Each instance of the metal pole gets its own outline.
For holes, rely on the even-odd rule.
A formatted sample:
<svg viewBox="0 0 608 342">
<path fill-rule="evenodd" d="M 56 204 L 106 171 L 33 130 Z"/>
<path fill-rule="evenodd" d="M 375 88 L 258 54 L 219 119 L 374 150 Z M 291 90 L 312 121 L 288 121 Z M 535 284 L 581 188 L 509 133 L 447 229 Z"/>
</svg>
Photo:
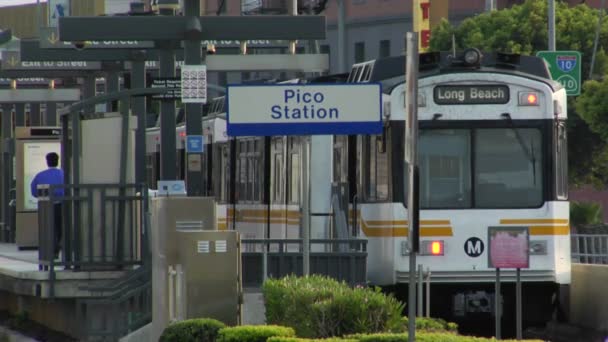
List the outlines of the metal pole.
<svg viewBox="0 0 608 342">
<path fill-rule="evenodd" d="M 301 194 L 302 201 L 303 249 L 303 275 L 306 276 L 310 274 L 310 140 L 307 138 L 303 138 L 303 142 L 301 151 L 302 160 L 301 164 L 302 172 L 302 190 Z"/>
<path fill-rule="evenodd" d="M 345 21 L 345 11 L 344 0 L 338 0 L 338 46 L 338 72 L 341 73 L 346 72 L 347 59 L 346 56 L 346 44 Z"/>
<path fill-rule="evenodd" d="M 604 11 L 605 0 L 601 0 L 599 11 L 598 23 L 595 34 L 593 50 L 590 66 L 589 73 L 589 77 L 587 78 L 592 79 L 593 74 L 596 55 L 599 37 L 599 35 L 601 28 Z"/>
<path fill-rule="evenodd" d="M 105 90 L 106 94 L 107 94 L 119 91 L 119 74 L 115 71 L 111 71 L 106 74 L 105 81 Z M 106 105 L 106 111 L 111 112 L 118 111 L 117 105 L 117 101 L 109 101 Z"/>
<path fill-rule="evenodd" d="M 11 239 L 10 232 L 15 230 L 10 225 L 10 207 L 9 207 L 11 183 L 13 166 L 12 168 L 12 137 L 13 133 L 12 126 L 12 116 L 13 104 L 2 104 L 2 145 L 3 154 L 2 161 L 3 176 L 2 179 L 2 220 L 4 223 L 4 227 L 3 242 L 10 242 Z"/>
<path fill-rule="evenodd" d="M 521 280 L 520 276 L 521 276 L 520 268 L 517 268 L 516 271 L 516 336 L 517 340 L 522 340 L 522 287 Z"/>
<path fill-rule="evenodd" d="M 145 139 L 146 119 L 147 112 L 146 105 L 146 101 L 145 97 L 134 97 L 132 100 L 132 109 L 135 115 L 137 115 L 137 126 L 135 146 L 135 158 L 136 162 L 135 167 L 135 183 L 140 184 L 144 183 L 146 179 L 146 171 L 145 167 L 146 159 L 146 143 Z M 145 54 L 141 53 L 136 59 L 132 61 L 131 78 L 131 87 L 135 89 L 146 88 L 145 59 Z"/>
<path fill-rule="evenodd" d="M 430 317 L 430 303 L 431 295 L 430 297 L 431 289 L 431 272 L 429 268 L 427 266 L 427 270 L 426 289 L 426 317 Z"/>
<path fill-rule="evenodd" d="M 551 51 L 555 51 L 556 49 L 555 30 L 555 1 L 553 0 L 548 0 L 548 37 L 548 50 Z"/>
<path fill-rule="evenodd" d="M 408 341 L 415 342 L 416 289 L 416 254 L 419 250 L 418 237 L 418 174 L 417 147 L 418 131 L 417 108 L 418 82 L 418 32 L 408 32 L 406 36 L 407 49 L 406 62 L 406 74 L 405 109 L 407 117 L 406 121 L 405 162 L 407 163 L 409 174 L 408 185 L 408 197 L 407 201 L 408 219 L 409 278 L 408 299 Z"/>
<path fill-rule="evenodd" d="M 423 269 L 422 264 L 418 264 L 418 273 L 417 284 L 418 288 L 417 293 L 417 317 L 422 317 L 423 315 Z"/>
<path fill-rule="evenodd" d="M 96 78 L 94 75 L 90 74 L 84 78 L 83 91 L 83 97 L 85 100 L 94 97 L 96 94 Z M 95 106 L 93 105 L 89 105 L 84 108 L 84 113 L 88 114 L 89 113 L 93 113 L 95 110 Z"/>
<path fill-rule="evenodd" d="M 26 125 L 25 110 L 25 104 L 23 103 L 16 103 L 15 106 L 15 122 L 16 120 L 15 126 L 18 127 L 23 127 Z"/>
<path fill-rule="evenodd" d="M 200 10 L 200 0 L 185 0 L 184 3 L 185 8 L 184 13 L 188 18 L 191 37 L 193 39 L 184 40 L 184 53 L 186 65 L 203 65 L 205 56 L 202 52 L 202 46 L 200 38 L 201 30 L 199 18 Z M 188 196 L 203 196 L 203 153 L 197 152 L 188 152 L 186 166 L 187 192 Z M 202 103 L 185 103 L 186 129 L 186 136 L 199 136 L 203 134 L 202 125 Z"/>
<path fill-rule="evenodd" d="M 297 12 L 298 6 L 298 0 L 292 0 L 290 3 L 291 7 L 289 9 L 291 15 L 296 16 L 298 15 L 298 10 Z M 290 54 L 295 54 L 296 52 L 296 41 L 294 40 L 292 41 L 290 41 L 289 46 L 289 50 L 288 48 Z"/>
<path fill-rule="evenodd" d="M 40 103 L 30 103 L 30 126 L 41 126 L 42 123 L 41 118 L 40 107 Z"/>
<path fill-rule="evenodd" d="M 54 126 L 58 125 L 57 122 L 57 103 L 55 102 L 47 102 L 44 117 L 45 115 L 44 121 L 44 125 L 49 126 Z"/>
<path fill-rule="evenodd" d="M 500 268 L 496 268 L 496 272 L 495 295 L 495 334 L 496 339 L 501 339 L 501 299 Z"/>
<path fill-rule="evenodd" d="M 176 168 L 177 163 L 176 156 L 176 125 L 175 104 L 174 100 L 163 99 L 160 106 L 161 126 L 161 146 L 160 150 L 161 154 L 160 180 L 173 180 L 177 179 Z M 165 42 L 159 51 L 159 76 L 162 78 L 171 78 L 175 76 L 175 66 L 174 68 L 175 58 L 173 48 L 170 42 Z"/>
</svg>

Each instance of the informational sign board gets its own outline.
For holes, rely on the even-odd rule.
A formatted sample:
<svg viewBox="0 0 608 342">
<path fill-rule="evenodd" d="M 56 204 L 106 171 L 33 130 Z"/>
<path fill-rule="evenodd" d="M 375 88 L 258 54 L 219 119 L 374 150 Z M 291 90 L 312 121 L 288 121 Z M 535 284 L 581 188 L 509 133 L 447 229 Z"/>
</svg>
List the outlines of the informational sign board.
<svg viewBox="0 0 608 342">
<path fill-rule="evenodd" d="M 30 70 L 34 71 L 41 70 L 97 70 L 101 69 L 101 62 L 83 61 L 21 61 L 19 52 L 15 51 L 8 51 L 3 53 L 2 68 L 4 70 L 24 70 L 28 71 Z"/>
<path fill-rule="evenodd" d="M 181 97 L 182 103 L 207 103 L 207 71 L 205 65 L 181 65 Z"/>
<path fill-rule="evenodd" d="M 24 151 L 23 160 L 24 179 L 22 192 L 23 191 L 24 196 L 22 198 L 24 199 L 23 208 L 27 210 L 37 211 L 37 199 L 31 195 L 31 183 L 38 172 L 48 169 L 45 156 L 49 153 L 54 152 L 60 155 L 61 149 L 61 144 L 58 142 L 27 142 L 23 144 Z"/>
<path fill-rule="evenodd" d="M 151 41 L 118 40 L 108 40 L 106 41 L 87 41 L 82 43 L 82 48 L 87 49 L 101 49 L 99 48 L 108 49 L 116 48 L 125 49 L 138 49 L 153 48 L 155 44 Z M 55 27 L 44 27 L 40 29 L 40 48 L 61 49 L 75 49 L 76 47 L 73 42 L 59 40 L 59 36 L 56 25 Z"/>
<path fill-rule="evenodd" d="M 151 97 L 155 99 L 177 100 L 181 100 L 181 83 L 180 78 L 176 77 L 170 78 L 158 78 L 150 80 L 149 88 L 171 88 L 171 91 L 163 94 L 156 94 Z"/>
<path fill-rule="evenodd" d="M 489 255 L 489 267 L 494 268 L 529 268 L 529 236 L 528 227 L 488 227 Z"/>
<path fill-rule="evenodd" d="M 295 84 L 258 85 L 229 85 L 227 91 L 227 136 L 261 136 L 284 135 L 343 134 L 380 134 L 382 130 L 382 105 L 380 84 L 360 83 L 358 84 L 305 85 Z"/>
<path fill-rule="evenodd" d="M 546 62 L 553 80 L 560 82 L 565 89 L 568 96 L 573 96 L 580 95 L 581 87 L 581 54 L 577 51 L 539 51 L 536 56 L 543 58 Z"/>
<path fill-rule="evenodd" d="M 186 152 L 189 153 L 203 153 L 204 151 L 204 137 L 201 135 L 188 135 L 186 138 Z"/>
</svg>

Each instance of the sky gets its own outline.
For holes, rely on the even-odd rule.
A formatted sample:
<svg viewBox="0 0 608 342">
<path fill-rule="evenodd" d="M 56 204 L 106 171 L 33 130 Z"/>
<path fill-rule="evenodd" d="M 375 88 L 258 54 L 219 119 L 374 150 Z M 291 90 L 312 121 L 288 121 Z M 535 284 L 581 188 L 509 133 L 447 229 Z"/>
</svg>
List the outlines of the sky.
<svg viewBox="0 0 608 342">
<path fill-rule="evenodd" d="M 0 7 L 11 6 L 25 4 L 37 3 L 37 0 L 0 0 Z M 46 0 L 39 0 L 42 2 L 46 2 Z"/>
</svg>

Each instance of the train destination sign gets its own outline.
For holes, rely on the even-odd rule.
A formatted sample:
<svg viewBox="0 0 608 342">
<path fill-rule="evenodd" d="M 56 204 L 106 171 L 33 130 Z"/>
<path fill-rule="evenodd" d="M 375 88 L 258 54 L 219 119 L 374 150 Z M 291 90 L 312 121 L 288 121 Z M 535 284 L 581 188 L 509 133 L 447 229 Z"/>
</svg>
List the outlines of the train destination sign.
<svg viewBox="0 0 608 342">
<path fill-rule="evenodd" d="M 380 84 L 358 84 L 307 85 L 295 84 L 257 85 L 229 85 L 227 91 L 227 135 L 232 136 L 310 135 L 317 134 L 378 134 L 382 132 L 382 105 Z"/>
<path fill-rule="evenodd" d="M 442 85 L 434 87 L 434 103 L 441 105 L 470 104 L 507 104 L 510 98 L 510 95 L 508 86 L 502 85 L 468 85 L 456 86 L 448 85 L 440 86 Z"/>
</svg>

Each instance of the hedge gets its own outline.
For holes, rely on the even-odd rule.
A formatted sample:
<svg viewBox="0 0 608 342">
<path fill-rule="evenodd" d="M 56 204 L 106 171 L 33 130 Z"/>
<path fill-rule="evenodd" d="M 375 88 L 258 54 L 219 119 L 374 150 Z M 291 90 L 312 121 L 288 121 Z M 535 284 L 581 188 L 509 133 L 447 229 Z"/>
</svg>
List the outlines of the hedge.
<svg viewBox="0 0 608 342">
<path fill-rule="evenodd" d="M 280 279 L 271 279 L 264 282 L 263 289 L 267 323 L 293 327 L 299 337 L 314 338 L 320 338 L 359 333 L 370 333 L 390 331 L 402 331 L 401 315 L 404 305 L 392 296 L 381 293 L 379 288 L 372 289 L 362 287 L 352 288 L 343 282 L 339 282 L 323 276 L 314 275 L 305 277 L 290 276 Z"/>
<path fill-rule="evenodd" d="M 267 340 L 267 342 L 358 342 L 358 340 L 354 339 L 337 338 L 317 339 L 298 338 L 290 337 L 272 337 Z"/>
<path fill-rule="evenodd" d="M 258 326 L 243 326 L 227 327 L 220 330 L 217 342 L 266 342 L 269 338 L 274 336 L 289 337 L 296 337 L 293 328 L 274 325 L 260 325 Z"/>
<path fill-rule="evenodd" d="M 458 335 L 454 333 L 444 332 L 443 333 L 437 332 L 416 332 L 416 342 L 481 342 L 498 341 L 494 338 L 488 338 Z M 408 333 L 390 334 L 386 334 L 359 334 L 347 336 L 349 338 L 359 342 L 408 342 Z M 541 340 L 522 340 L 529 342 L 544 342 Z M 502 342 L 514 342 L 517 340 L 499 340 Z"/>
<path fill-rule="evenodd" d="M 440 318 L 416 317 L 415 323 L 416 331 L 435 332 L 457 332 L 458 326 L 456 323 L 448 322 Z M 403 331 L 407 331 L 409 322 L 408 317 L 402 317 Z"/>
<path fill-rule="evenodd" d="M 215 319 L 202 318 L 200 319 L 191 319 L 178 322 L 171 324 L 165 329 L 160 337 L 159 342 L 215 342 L 218 335 L 219 330 L 225 327 L 225 324 Z"/>
</svg>

